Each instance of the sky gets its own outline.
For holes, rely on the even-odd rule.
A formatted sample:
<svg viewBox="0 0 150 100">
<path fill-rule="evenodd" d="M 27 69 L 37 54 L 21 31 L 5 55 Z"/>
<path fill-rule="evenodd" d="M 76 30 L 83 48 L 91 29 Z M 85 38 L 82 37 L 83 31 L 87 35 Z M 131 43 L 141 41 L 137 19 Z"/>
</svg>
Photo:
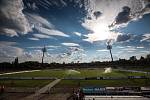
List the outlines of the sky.
<svg viewBox="0 0 150 100">
<path fill-rule="evenodd" d="M 19 58 L 19 62 L 32 61 L 37 61 L 41 62 L 42 53 L 41 49 L 45 46 L 47 50 L 45 54 L 44 62 L 50 63 L 52 62 L 56 62 L 60 63 L 65 62 L 77 62 L 106 61 L 110 61 L 110 55 L 107 49 L 107 42 L 109 41 L 112 46 L 112 52 L 114 60 L 123 59 L 130 59 L 128 58 L 135 55 L 138 59 L 141 56 L 145 56 L 150 53 L 150 0 L 0 0 L 0 62 L 12 62 L 17 57 Z"/>
</svg>

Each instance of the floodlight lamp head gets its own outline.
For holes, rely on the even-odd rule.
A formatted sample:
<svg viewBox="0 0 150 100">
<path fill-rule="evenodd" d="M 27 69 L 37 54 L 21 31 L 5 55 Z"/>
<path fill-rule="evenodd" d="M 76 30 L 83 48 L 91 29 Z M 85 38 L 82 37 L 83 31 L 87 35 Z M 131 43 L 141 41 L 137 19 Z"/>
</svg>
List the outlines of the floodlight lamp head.
<svg viewBox="0 0 150 100">
<path fill-rule="evenodd" d="M 111 45 L 107 45 L 107 49 L 109 50 L 113 48 L 112 47 Z"/>
<path fill-rule="evenodd" d="M 47 52 L 45 45 L 42 49 L 42 52 Z"/>
</svg>

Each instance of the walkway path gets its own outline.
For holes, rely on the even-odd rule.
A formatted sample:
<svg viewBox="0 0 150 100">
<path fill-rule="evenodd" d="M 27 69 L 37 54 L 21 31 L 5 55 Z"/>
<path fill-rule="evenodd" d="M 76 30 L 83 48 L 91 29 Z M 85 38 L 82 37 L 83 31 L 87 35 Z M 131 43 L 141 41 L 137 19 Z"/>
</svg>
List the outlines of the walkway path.
<svg viewBox="0 0 150 100">
<path fill-rule="evenodd" d="M 61 81 L 61 79 L 57 79 L 47 85 L 40 89 L 36 92 L 34 93 L 36 94 L 33 94 L 22 99 L 23 100 L 38 100 L 38 99 L 42 93 L 46 93 L 44 92 L 48 91 L 54 86 Z"/>
</svg>

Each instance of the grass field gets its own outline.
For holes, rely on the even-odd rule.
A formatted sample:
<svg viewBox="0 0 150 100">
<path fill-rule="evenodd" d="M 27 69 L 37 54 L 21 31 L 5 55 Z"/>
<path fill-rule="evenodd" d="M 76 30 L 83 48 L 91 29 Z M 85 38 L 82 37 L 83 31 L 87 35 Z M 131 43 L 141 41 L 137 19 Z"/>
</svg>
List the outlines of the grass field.
<svg viewBox="0 0 150 100">
<path fill-rule="evenodd" d="M 78 87 L 78 86 L 82 87 L 87 86 L 150 86 L 150 79 L 125 79 L 127 80 L 123 79 L 125 80 L 62 80 L 58 85 L 57 83 L 56 87 Z"/>
<path fill-rule="evenodd" d="M 147 74 L 136 72 L 133 73 L 133 72 L 120 71 L 115 69 L 113 69 L 111 73 L 104 73 L 104 69 L 79 69 L 75 70 L 80 72 L 81 73 L 69 74 L 68 73 L 68 69 L 62 69 L 56 70 L 52 69 L 50 70 L 44 70 L 33 72 L 28 72 L 15 74 L 7 75 L 1 75 L 0 77 L 55 77 L 59 78 L 72 77 L 95 77 L 102 76 L 115 77 L 119 77 L 136 76 L 142 76 L 146 75 L 146 76 L 150 77 L 150 74 L 147 75 Z M 96 85 L 103 86 L 138 86 L 150 86 L 150 80 L 148 79 L 129 79 L 125 80 L 126 79 L 122 80 L 63 80 L 56 86 L 67 86 L 71 87 L 78 86 Z M 51 82 L 53 80 L 13 80 L 13 83 L 12 80 L 0 80 L 0 85 L 3 84 L 10 87 L 41 87 Z"/>
<path fill-rule="evenodd" d="M 41 87 L 53 81 L 54 80 L 4 80 L 2 81 L 1 79 L 0 84 L 1 85 L 5 85 L 7 87 Z"/>
<path fill-rule="evenodd" d="M 63 80 L 55 86 L 58 87 L 75 87 L 82 86 L 80 87 L 89 86 L 150 86 L 150 79 L 128 79 L 124 80 Z M 53 81 L 51 80 L 12 80 L 14 81 L 10 80 L 2 80 L 4 81 L 0 81 L 0 85 L 4 85 L 3 84 L 7 87 L 41 87 Z"/>
<path fill-rule="evenodd" d="M 53 69 L 51 70 L 44 70 L 33 72 L 28 72 L 15 74 L 7 75 L 1 75 L 0 77 L 56 77 L 58 78 L 71 77 L 69 76 L 74 77 L 90 77 L 105 76 L 116 77 L 120 77 L 135 76 L 142 76 L 146 75 L 144 73 L 134 72 L 135 73 L 130 72 L 120 71 L 115 69 L 110 73 L 104 73 L 104 69 L 79 69 L 75 70 L 80 72 L 81 73 L 72 74 L 68 74 L 68 70 L 66 69 L 62 70 L 64 69 L 60 70 L 62 69 L 58 70 L 53 70 Z M 150 76 L 149 74 L 148 76 Z"/>
</svg>

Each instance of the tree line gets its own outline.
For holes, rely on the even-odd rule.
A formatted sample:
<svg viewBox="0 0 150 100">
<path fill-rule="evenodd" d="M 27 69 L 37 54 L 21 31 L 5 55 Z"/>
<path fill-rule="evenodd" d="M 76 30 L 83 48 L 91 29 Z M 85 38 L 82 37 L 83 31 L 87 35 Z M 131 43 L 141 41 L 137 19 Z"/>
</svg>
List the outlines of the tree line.
<svg viewBox="0 0 150 100">
<path fill-rule="evenodd" d="M 28 61 L 20 63 L 19 62 L 18 57 L 16 57 L 14 61 L 10 63 L 11 62 L 4 62 L 0 63 L 0 72 L 14 71 L 27 70 L 44 69 L 62 68 L 62 69 L 65 68 L 99 68 L 110 67 L 119 68 L 117 67 L 122 68 L 150 68 L 150 55 L 149 53 L 146 57 L 142 57 L 142 55 L 140 59 L 137 59 L 136 56 L 132 56 L 128 59 L 130 60 L 125 59 L 121 59 L 111 62 L 113 61 L 102 61 L 104 62 L 98 61 L 93 61 L 89 63 L 79 63 L 79 61 L 76 63 L 73 62 L 69 63 L 64 63 L 66 62 L 60 63 L 53 62 L 51 63 L 43 63 L 43 62 L 41 63 L 37 61 Z"/>
</svg>

